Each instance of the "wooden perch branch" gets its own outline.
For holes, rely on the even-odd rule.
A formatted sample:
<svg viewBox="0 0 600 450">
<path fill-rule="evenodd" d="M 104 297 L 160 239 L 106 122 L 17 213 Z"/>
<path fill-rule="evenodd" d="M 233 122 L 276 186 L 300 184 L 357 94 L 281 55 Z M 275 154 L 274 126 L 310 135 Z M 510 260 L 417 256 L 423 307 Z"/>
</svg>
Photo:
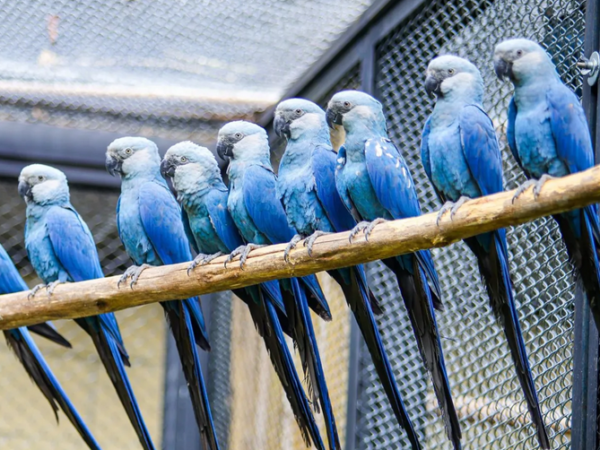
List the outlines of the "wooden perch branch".
<svg viewBox="0 0 600 450">
<path fill-rule="evenodd" d="M 285 263 L 283 255 L 286 245 L 276 245 L 257 249 L 251 253 L 242 271 L 236 261 L 223 268 L 225 257 L 217 258 L 207 265 L 198 267 L 187 277 L 187 263 L 146 269 L 133 289 L 123 285 L 118 290 L 116 277 L 87 281 L 74 284 L 59 285 L 50 299 L 43 290 L 30 301 L 26 292 L 0 296 L 0 330 L 33 324 L 48 320 L 75 318 L 113 311 L 165 300 L 171 300 L 237 288 L 273 279 L 305 275 L 321 271 L 372 261 L 422 249 L 446 246 L 464 238 L 502 227 L 518 225 L 545 216 L 583 207 L 600 201 L 600 167 L 595 167 L 584 172 L 559 179 L 549 180 L 544 186 L 538 199 L 534 199 L 531 187 L 513 204 L 514 191 L 504 192 L 464 203 L 451 221 L 448 212 L 436 226 L 437 212 L 414 218 L 378 224 L 367 243 L 361 234 L 350 245 L 347 232 L 328 235 L 317 239 L 313 249 L 313 258 L 309 257 L 305 248 L 300 244 L 290 255 L 290 263 Z"/>
</svg>

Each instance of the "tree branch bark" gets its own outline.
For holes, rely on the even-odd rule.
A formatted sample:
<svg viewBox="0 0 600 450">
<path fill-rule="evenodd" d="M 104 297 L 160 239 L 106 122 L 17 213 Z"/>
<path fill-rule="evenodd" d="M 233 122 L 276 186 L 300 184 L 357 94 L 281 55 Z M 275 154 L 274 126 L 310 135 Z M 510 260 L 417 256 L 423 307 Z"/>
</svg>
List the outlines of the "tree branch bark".
<svg viewBox="0 0 600 450">
<path fill-rule="evenodd" d="M 223 268 L 225 257 L 221 257 L 204 266 L 197 267 L 188 277 L 186 271 L 188 263 L 146 269 L 132 290 L 128 284 L 117 288 L 118 276 L 58 286 L 50 298 L 42 290 L 31 300 L 25 292 L 0 296 L 0 329 L 8 329 L 52 320 L 83 317 L 161 301 L 179 299 L 246 286 L 269 280 L 303 275 L 372 261 L 418 250 L 446 246 L 465 238 L 498 228 L 518 225 L 545 216 L 583 207 L 600 201 L 600 167 L 595 167 L 584 172 L 559 179 L 549 180 L 543 187 L 538 199 L 534 199 L 531 187 L 513 203 L 514 190 L 469 201 L 462 206 L 451 221 L 448 212 L 436 226 L 437 212 L 413 218 L 387 222 L 376 226 L 367 243 L 362 234 L 349 244 L 349 232 L 327 235 L 317 239 L 313 249 L 313 258 L 309 257 L 305 248 L 301 243 L 291 252 L 289 264 L 285 262 L 283 256 L 285 245 L 269 246 L 252 251 L 242 271 L 237 260 Z"/>
</svg>

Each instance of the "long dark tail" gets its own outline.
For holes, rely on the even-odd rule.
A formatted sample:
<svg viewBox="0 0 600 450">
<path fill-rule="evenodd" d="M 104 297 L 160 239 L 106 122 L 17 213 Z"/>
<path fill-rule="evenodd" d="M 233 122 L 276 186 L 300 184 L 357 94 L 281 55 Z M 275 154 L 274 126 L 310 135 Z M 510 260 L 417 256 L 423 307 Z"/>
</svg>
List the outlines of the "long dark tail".
<svg viewBox="0 0 600 450">
<path fill-rule="evenodd" d="M 219 446 L 201 368 L 199 356 L 196 346 L 196 339 L 194 335 L 193 312 L 189 310 L 188 304 L 182 301 L 172 301 L 162 303 L 166 313 L 177 347 L 190 394 L 195 415 L 200 432 L 204 450 L 218 450 Z"/>
<path fill-rule="evenodd" d="M 141 444 L 144 449 L 151 450 L 155 449 L 149 432 L 144 421 L 126 372 L 121 350 L 118 343 L 110 332 L 105 329 L 100 317 L 93 317 L 77 321 L 81 324 L 85 323 L 84 328 L 91 337 L 102 362 L 111 380 L 121 402 L 135 430 Z"/>
<path fill-rule="evenodd" d="M 4 332 L 7 343 L 16 355 L 33 381 L 38 387 L 51 405 L 57 420 L 58 416 L 57 412 L 59 408 L 64 412 L 87 445 L 91 449 L 100 450 L 100 446 L 95 439 L 64 391 L 45 361 L 41 353 L 26 328 L 22 327 Z"/>
<path fill-rule="evenodd" d="M 325 450 L 318 428 L 300 379 L 293 362 L 293 358 L 285 341 L 282 328 L 279 321 L 278 312 L 271 302 L 261 296 L 260 303 L 247 302 L 249 309 L 258 331 L 263 338 L 273 365 L 288 399 L 302 435 L 307 447 L 311 447 L 311 438 L 317 450 Z"/>
<path fill-rule="evenodd" d="M 394 271 L 408 313 L 423 361 L 432 378 L 434 389 L 446 428 L 448 437 L 456 450 L 462 449 L 460 441 L 462 436 L 458 417 L 451 394 L 450 386 L 446 371 L 442 348 L 434 312 L 433 298 L 424 272 L 415 254 L 404 255 L 402 260 L 395 259 L 383 261 Z"/>
<path fill-rule="evenodd" d="M 288 318 L 293 329 L 294 339 L 299 350 L 304 371 L 309 381 L 309 395 L 313 400 L 313 405 L 318 413 L 318 404 L 321 405 L 327 431 L 330 450 L 341 449 L 341 447 L 331 403 L 312 322 L 306 294 L 298 279 L 290 279 L 293 295 L 284 295 L 284 300 L 288 314 Z"/>
<path fill-rule="evenodd" d="M 587 207 L 583 209 L 559 215 L 553 216 L 558 223 L 564 241 L 570 258 L 576 269 L 577 277 L 581 280 L 598 330 L 600 330 L 600 271 L 598 257 L 598 252 L 600 248 L 600 230 L 598 224 L 598 218 L 595 207 Z"/>
<path fill-rule="evenodd" d="M 527 353 L 520 326 L 514 299 L 508 265 L 508 258 L 504 230 L 499 230 L 489 234 L 491 238 L 487 252 L 482 246 L 475 236 L 465 241 L 477 257 L 479 268 L 484 280 L 494 315 L 501 325 L 508 343 L 518 379 L 521 385 L 528 407 L 531 418 L 537 430 L 537 438 L 542 449 L 550 449 L 550 442 L 541 412 L 536 390 L 528 359 Z"/>
<path fill-rule="evenodd" d="M 70 342 L 60 334 L 50 322 L 46 322 L 48 323 L 44 323 L 28 326 L 29 331 L 37 334 L 57 344 L 67 348 L 72 348 Z"/>
<path fill-rule="evenodd" d="M 374 315 L 372 299 L 364 278 L 357 267 L 353 267 L 350 271 L 348 279 L 338 271 L 331 271 L 330 273 L 342 288 L 347 302 L 353 313 L 371 355 L 375 368 L 399 423 L 406 431 L 408 438 L 412 445 L 413 450 L 418 450 L 422 448 L 399 391 L 392 368 L 383 344 Z"/>
</svg>

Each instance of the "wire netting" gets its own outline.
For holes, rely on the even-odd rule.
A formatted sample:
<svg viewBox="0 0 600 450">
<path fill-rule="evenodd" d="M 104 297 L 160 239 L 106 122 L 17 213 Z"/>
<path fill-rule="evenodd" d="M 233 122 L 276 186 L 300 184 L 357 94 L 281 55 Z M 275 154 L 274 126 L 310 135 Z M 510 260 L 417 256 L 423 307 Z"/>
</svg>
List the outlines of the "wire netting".
<svg viewBox="0 0 600 450">
<path fill-rule="evenodd" d="M 35 339 L 47 361 L 101 446 L 106 449 L 138 449 L 139 442 L 90 339 L 84 331 L 72 321 L 55 321 L 57 328 L 73 345 L 73 349 L 65 349 L 40 338 Z M 0 414 L 3 418 L 0 428 L 0 447 L 12 450 L 58 448 L 68 450 L 82 449 L 82 440 L 64 415 L 60 414 L 60 426 L 57 427 L 50 407 L 7 346 L 3 342 L 0 346 L 0 392 L 3 400 L 0 404 Z M 160 446 L 162 429 L 164 382 L 165 340 L 165 322 L 162 310 L 157 304 L 126 310 L 116 313 L 126 347 L 130 355 L 132 365 L 128 374 L 145 420 L 155 443 Z M 71 187 L 71 202 L 87 223 L 95 238 L 104 273 L 110 275 L 121 274 L 129 263 L 129 259 L 121 245 L 116 228 L 115 211 L 118 193 Z M 0 181 L 0 240 L 30 287 L 40 282 L 28 261 L 24 245 L 25 204 L 16 193 L 16 181 Z"/>
<path fill-rule="evenodd" d="M 0 31 L 0 119 L 44 123 L 54 125 L 210 142 L 223 121 L 238 118 L 255 119 L 256 115 L 278 100 L 284 89 L 296 80 L 367 7 L 373 0 L 346 0 L 342 3 L 329 0 L 315 0 L 308 2 L 261 0 L 256 1 L 230 0 L 225 2 L 176 0 L 105 2 L 101 1 L 71 2 L 67 0 L 31 2 L 32 1 L 0 1 L 2 24 Z"/>
<path fill-rule="evenodd" d="M 583 53 L 585 2 L 565 0 L 545 1 L 508 1 L 437 0 L 428 2 L 377 46 L 377 96 L 384 104 L 391 136 L 405 156 L 412 172 L 424 213 L 441 207 L 420 163 L 420 136 L 423 125 L 433 106 L 423 88 L 426 67 L 430 59 L 442 53 L 453 53 L 470 59 L 482 70 L 486 91 L 484 105 L 497 128 L 503 154 L 506 188 L 513 188 L 525 180 L 505 143 L 506 113 L 511 87 L 498 81 L 493 71 L 492 58 L 495 44 L 509 37 L 524 36 L 541 42 L 552 54 L 563 79 L 580 94 L 582 79 L 574 65 Z M 494 319 L 473 257 L 466 245 L 462 243 L 434 251 L 435 265 L 440 276 L 446 311 L 437 315 L 454 399 L 459 411 L 465 449 L 530 449 L 538 446 L 503 334 Z M 543 219 L 508 230 L 511 271 L 520 319 L 541 404 L 554 449 L 570 447 L 571 393 L 572 389 L 574 285 L 570 265 L 556 226 L 552 219 Z M 450 449 L 429 378 L 423 368 L 413 334 L 393 277 L 378 265 L 371 265 L 370 276 L 372 287 L 383 300 L 385 315 L 379 320 L 387 349 L 393 362 L 410 414 L 422 437 L 426 448 Z M 367 349 L 362 348 L 361 358 L 356 449 L 408 448 L 409 444 L 397 423 L 375 373 Z"/>
</svg>

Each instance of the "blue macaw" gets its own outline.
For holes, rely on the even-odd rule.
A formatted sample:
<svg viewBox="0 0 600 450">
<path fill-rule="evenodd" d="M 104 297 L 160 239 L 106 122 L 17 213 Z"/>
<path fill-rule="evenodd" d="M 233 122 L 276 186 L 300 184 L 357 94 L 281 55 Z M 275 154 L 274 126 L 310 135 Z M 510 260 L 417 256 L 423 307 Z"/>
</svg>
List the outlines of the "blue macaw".
<svg viewBox="0 0 600 450">
<path fill-rule="evenodd" d="M 70 203 L 68 183 L 64 173 L 54 168 L 39 164 L 26 166 L 20 173 L 18 189 L 27 204 L 26 212 L 25 243 L 29 258 L 38 275 L 46 285 L 48 295 L 51 295 L 57 284 L 68 282 L 74 282 L 104 277 L 93 238 L 87 226 Z M 155 448 L 143 419 L 125 370 L 125 365 L 129 365 L 129 357 L 125 349 L 118 325 L 114 314 L 110 313 L 75 320 L 78 324 L 89 334 L 144 449 L 151 450 Z M 43 285 L 37 285 L 29 295 L 35 295 Z"/>
<path fill-rule="evenodd" d="M 32 380 L 38 387 L 50 404 L 58 422 L 58 410 L 61 408 L 90 449 L 100 449 L 99 445 L 95 439 L 47 364 L 28 331 L 26 327 L 21 327 L 15 329 L 3 331 L 8 345 L 12 349 Z M 0 244 L 0 295 L 28 290 L 27 286 L 9 257 L 4 248 Z M 49 324 L 40 324 L 37 328 L 41 327 L 42 335 L 55 336 L 50 340 L 70 348 L 70 344 Z"/>
<path fill-rule="evenodd" d="M 500 79 L 509 78 L 516 89 L 508 107 L 507 139 L 511 152 L 529 180 L 518 189 L 513 201 L 532 184 L 534 196 L 538 196 L 544 182 L 551 177 L 559 177 L 585 170 L 594 166 L 594 153 L 585 114 L 576 95 L 562 83 L 548 54 L 537 43 L 524 39 L 511 39 L 498 44 L 495 49 L 494 62 L 496 73 Z M 600 228 L 597 205 L 591 205 L 584 208 L 553 216 L 558 224 L 570 258 L 584 287 L 596 325 L 600 331 L 600 271 L 598 261 L 598 250 L 600 246 Z"/>
<path fill-rule="evenodd" d="M 249 251 L 257 246 L 263 245 L 289 242 L 296 233 L 289 225 L 277 191 L 277 180 L 270 163 L 270 152 L 266 130 L 257 125 L 243 121 L 235 121 L 227 124 L 220 129 L 218 138 L 217 151 L 222 158 L 231 158 L 228 170 L 230 185 L 230 193 L 227 203 L 228 209 L 240 233 L 248 245 L 233 252 L 230 257 L 241 254 L 241 266 Z M 324 318 L 331 319 L 329 308 L 315 276 L 282 280 L 283 292 L 286 311 L 294 339 L 299 349 L 304 369 L 308 376 L 313 395 L 313 402 L 316 408 L 318 400 L 322 408 L 327 431 L 330 449 L 340 449 L 340 443 L 311 318 L 309 313 L 308 296 L 313 297 L 314 304 L 318 304 Z"/>
<path fill-rule="evenodd" d="M 424 168 L 440 199 L 445 202 L 438 219 L 449 209 L 452 216 L 465 200 L 500 192 L 503 188 L 501 155 L 492 121 L 482 109 L 483 80 L 478 69 L 467 60 L 451 55 L 444 55 L 432 60 L 428 66 L 425 87 L 429 94 L 437 98 L 433 112 L 425 124 L 422 139 L 421 155 Z M 546 449 L 551 447 L 541 412 L 516 309 L 508 265 L 508 254 L 505 229 L 500 229 L 493 232 L 466 239 L 466 243 L 476 256 L 481 274 L 484 280 L 493 312 L 503 328 L 512 356 L 519 381 L 522 387 L 541 447 Z"/>
<path fill-rule="evenodd" d="M 342 125 L 346 133 L 345 141 L 338 154 L 336 173 L 336 186 L 345 206 L 359 223 L 351 233 L 351 238 L 363 230 L 367 239 L 374 226 L 383 221 L 417 216 L 421 213 L 412 177 L 402 156 L 388 137 L 386 123 L 381 104 L 370 95 L 357 91 L 343 91 L 334 95 L 328 105 L 326 118 L 330 126 Z M 452 398 L 434 311 L 434 307 L 442 307 L 438 277 L 429 251 L 421 251 L 384 260 L 384 262 L 395 274 L 413 329 L 425 365 L 431 374 L 434 388 L 446 427 L 448 436 L 455 449 L 460 449 L 461 432 L 458 418 Z"/>
<path fill-rule="evenodd" d="M 183 207 L 184 223 L 189 225 L 190 239 L 198 254 L 189 268 L 193 270 L 198 264 L 206 264 L 218 256 L 232 252 L 244 243 L 227 208 L 228 190 L 224 183 L 215 157 L 208 149 L 189 142 L 182 142 L 171 147 L 166 153 L 161 164 L 161 172 L 165 178 L 170 178 L 177 193 L 177 198 Z M 318 449 L 324 450 L 318 427 L 313 416 L 309 403 L 294 365 L 292 356 L 285 342 L 283 331 L 278 314 L 285 315 L 285 309 L 278 281 L 274 281 L 232 291 L 246 303 L 258 331 L 264 341 L 276 372 L 285 391 L 307 446 L 313 441 Z"/>
<path fill-rule="evenodd" d="M 337 191 L 335 183 L 335 172 L 337 155 L 332 148 L 325 113 L 317 104 L 304 99 L 295 98 L 283 101 L 277 106 L 274 121 L 274 131 L 287 139 L 286 149 L 280 163 L 278 175 L 278 186 L 289 222 L 300 233 L 288 248 L 294 247 L 299 238 L 311 236 L 305 241 L 310 252 L 316 237 L 326 233 L 350 231 L 357 223 L 345 207 Z M 363 266 L 355 267 L 328 272 L 338 282 L 355 317 L 372 357 L 373 362 L 398 421 L 411 437 L 411 442 L 418 442 L 418 437 L 404 405 L 373 314 L 382 312 L 368 286 Z"/>
<path fill-rule="evenodd" d="M 125 137 L 113 141 L 108 147 L 106 155 L 106 167 L 110 174 L 121 176 L 121 194 L 117 207 L 117 222 L 119 234 L 127 252 L 136 265 L 127 269 L 119 284 L 131 277 L 131 288 L 135 284 L 142 271 L 147 267 L 192 261 L 190 245 L 183 225 L 181 209 L 160 172 L 160 158 L 157 146 L 148 139 L 136 137 Z M 161 302 L 177 346 L 182 366 L 188 385 L 196 419 L 205 449 L 218 450 L 219 446 L 200 364 L 199 355 L 195 343 L 205 350 L 211 350 L 199 298 L 193 297 L 185 300 Z"/>
</svg>

